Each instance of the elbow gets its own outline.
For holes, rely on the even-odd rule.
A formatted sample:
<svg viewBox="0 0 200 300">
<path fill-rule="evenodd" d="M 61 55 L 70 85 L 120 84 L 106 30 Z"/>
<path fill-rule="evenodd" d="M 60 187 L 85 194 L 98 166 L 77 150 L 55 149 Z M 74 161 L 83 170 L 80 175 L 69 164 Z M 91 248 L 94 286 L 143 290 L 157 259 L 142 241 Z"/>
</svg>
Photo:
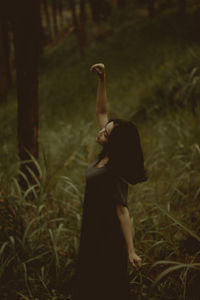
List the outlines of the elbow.
<svg viewBox="0 0 200 300">
<path fill-rule="evenodd" d="M 128 208 L 126 206 L 119 204 L 117 204 L 116 207 L 116 212 L 118 217 L 120 218 L 127 215 L 128 211 Z"/>
</svg>

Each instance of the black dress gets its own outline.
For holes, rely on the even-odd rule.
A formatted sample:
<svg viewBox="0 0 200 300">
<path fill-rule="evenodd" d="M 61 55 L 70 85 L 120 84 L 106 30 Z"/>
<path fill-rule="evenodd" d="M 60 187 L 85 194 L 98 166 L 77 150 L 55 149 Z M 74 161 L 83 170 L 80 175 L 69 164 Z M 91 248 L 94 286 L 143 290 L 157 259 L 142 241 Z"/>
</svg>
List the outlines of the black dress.
<svg viewBox="0 0 200 300">
<path fill-rule="evenodd" d="M 116 203 L 120 203 L 125 206 L 128 206 L 127 200 L 128 192 L 128 184 L 121 178 L 112 173 L 111 169 L 107 166 L 99 168 L 95 167 L 98 161 L 98 158 L 89 166 L 86 172 L 86 183 L 84 200 L 82 214 L 82 220 L 79 251 L 72 294 L 72 300 L 131 300 L 128 273 L 128 256 L 126 243 L 122 231 L 119 220 L 116 213 Z"/>
</svg>

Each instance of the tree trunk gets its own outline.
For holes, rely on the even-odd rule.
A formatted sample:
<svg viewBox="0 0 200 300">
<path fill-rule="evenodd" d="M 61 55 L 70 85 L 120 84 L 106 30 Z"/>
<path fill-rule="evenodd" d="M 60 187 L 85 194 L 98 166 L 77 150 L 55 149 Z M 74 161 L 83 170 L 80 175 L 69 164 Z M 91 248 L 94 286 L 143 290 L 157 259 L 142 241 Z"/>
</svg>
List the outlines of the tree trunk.
<svg viewBox="0 0 200 300">
<path fill-rule="evenodd" d="M 70 0 L 70 2 L 69 2 L 72 15 L 73 24 L 75 28 L 75 33 L 78 34 L 78 22 L 76 13 L 74 0 Z"/>
<path fill-rule="evenodd" d="M 46 28 L 48 32 L 48 37 L 50 41 L 51 39 L 51 26 L 49 12 L 47 1 L 48 0 L 42 0 L 44 12 L 46 21 L 47 28 Z"/>
<path fill-rule="evenodd" d="M 111 15 L 111 5 L 109 1 L 107 0 L 101 2 L 102 6 L 102 19 L 105 19 Z M 125 3 L 125 0 L 122 1 Z"/>
<path fill-rule="evenodd" d="M 125 7 L 126 3 L 126 0 L 117 0 L 118 8 L 122 8 Z"/>
<path fill-rule="evenodd" d="M 26 190 L 29 185 L 26 180 L 32 185 L 36 183 L 34 176 L 38 177 L 38 171 L 33 161 L 29 162 L 24 162 L 24 160 L 30 160 L 29 152 L 38 160 L 38 122 L 39 124 L 38 115 L 38 70 L 40 46 L 40 9 L 39 0 L 21 0 L 13 3 L 14 9 L 13 22 L 15 57 L 17 81 L 18 109 L 18 134 L 19 156 L 21 163 L 21 170 L 25 176 L 20 175 L 19 182 L 22 188 Z"/>
<path fill-rule="evenodd" d="M 100 3 L 99 5 L 98 0 L 97 1 L 95 0 L 89 0 L 89 2 L 92 14 L 93 20 L 96 24 L 99 24 L 100 22 Z"/>
<path fill-rule="evenodd" d="M 60 21 L 61 32 L 62 31 L 64 27 L 63 12 L 63 0 L 59 0 L 58 5 L 58 9 Z"/>
<path fill-rule="evenodd" d="M 12 85 L 12 77 L 10 61 L 11 47 L 11 40 L 10 36 L 11 32 L 10 23 L 8 20 L 5 32 L 5 41 L 6 57 L 6 65 L 7 69 L 8 83 L 8 87 L 9 89 Z"/>
<path fill-rule="evenodd" d="M 79 31 L 80 47 L 80 55 L 83 56 L 84 56 L 84 51 L 86 43 L 86 32 L 85 27 L 86 29 L 85 23 L 86 23 L 85 6 L 85 0 L 80 0 L 80 15 L 79 20 L 80 18 L 79 25 L 80 23 L 79 27 Z"/>
<path fill-rule="evenodd" d="M 186 15 L 186 0 L 178 0 L 179 9 L 179 13 L 181 17 L 185 17 Z"/>
<path fill-rule="evenodd" d="M 155 0 L 148 0 L 148 9 L 149 15 L 150 17 L 154 17 L 155 13 Z"/>
<path fill-rule="evenodd" d="M 43 46 L 47 43 L 46 34 L 46 29 L 43 22 L 43 8 L 42 1 L 40 1 L 40 27 L 41 43 L 41 50 L 43 50 Z"/>
<path fill-rule="evenodd" d="M 57 15 L 57 0 L 52 0 L 52 13 L 53 21 L 54 33 L 56 37 L 58 34 L 58 30 Z"/>
<path fill-rule="evenodd" d="M 111 11 L 111 6 L 109 2 L 105 0 L 100 0 L 102 1 L 96 0 L 89 0 L 89 2 L 91 9 L 94 22 L 98 24 L 104 19 L 108 17 L 110 15 Z"/>
<path fill-rule="evenodd" d="M 7 54 L 6 50 L 7 46 L 7 38 L 8 34 L 7 29 L 8 29 L 6 25 L 7 25 L 5 20 L 1 18 L 0 21 L 0 71 L 0 104 L 4 104 L 7 102 L 8 84 L 8 73 L 7 58 Z"/>
<path fill-rule="evenodd" d="M 77 17 L 74 0 L 70 0 L 70 7 L 72 15 L 73 23 L 73 24 L 75 28 L 75 32 L 77 39 L 79 49 L 81 57 L 85 56 L 84 55 L 84 50 L 86 43 L 86 24 L 85 5 L 85 0 L 80 0 L 80 13 L 79 17 Z"/>
</svg>

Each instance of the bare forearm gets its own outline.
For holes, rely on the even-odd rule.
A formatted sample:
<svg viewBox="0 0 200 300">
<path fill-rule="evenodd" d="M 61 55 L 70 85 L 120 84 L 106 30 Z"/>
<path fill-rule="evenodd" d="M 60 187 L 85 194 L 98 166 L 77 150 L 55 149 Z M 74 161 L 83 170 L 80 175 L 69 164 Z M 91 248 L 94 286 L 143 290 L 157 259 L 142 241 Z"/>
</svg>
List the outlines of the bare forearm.
<svg viewBox="0 0 200 300">
<path fill-rule="evenodd" d="M 132 226 L 128 209 L 126 207 L 126 209 L 123 214 L 118 215 L 118 216 L 122 230 L 125 240 L 127 245 L 128 253 L 135 252 L 135 250 L 133 242 L 132 230 Z"/>
<path fill-rule="evenodd" d="M 96 106 L 96 113 L 105 114 L 107 113 L 107 100 L 106 87 L 106 83 L 105 74 L 100 78 L 99 78 L 97 91 Z"/>
</svg>

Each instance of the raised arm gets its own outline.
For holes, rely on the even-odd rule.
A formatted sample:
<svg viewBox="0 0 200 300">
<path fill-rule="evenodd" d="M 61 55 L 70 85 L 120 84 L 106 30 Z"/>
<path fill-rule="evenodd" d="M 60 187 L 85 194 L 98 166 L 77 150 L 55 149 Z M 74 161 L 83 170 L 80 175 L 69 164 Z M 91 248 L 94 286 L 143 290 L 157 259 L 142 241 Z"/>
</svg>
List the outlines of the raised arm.
<svg viewBox="0 0 200 300">
<path fill-rule="evenodd" d="M 104 127 L 108 121 L 107 110 L 107 103 L 106 84 L 106 79 L 105 68 L 104 64 L 98 63 L 99 64 L 94 64 L 90 69 L 90 71 L 96 71 L 96 72 L 99 77 L 97 92 L 96 103 L 96 116 L 98 124 L 100 128 L 100 129 Z"/>
</svg>

